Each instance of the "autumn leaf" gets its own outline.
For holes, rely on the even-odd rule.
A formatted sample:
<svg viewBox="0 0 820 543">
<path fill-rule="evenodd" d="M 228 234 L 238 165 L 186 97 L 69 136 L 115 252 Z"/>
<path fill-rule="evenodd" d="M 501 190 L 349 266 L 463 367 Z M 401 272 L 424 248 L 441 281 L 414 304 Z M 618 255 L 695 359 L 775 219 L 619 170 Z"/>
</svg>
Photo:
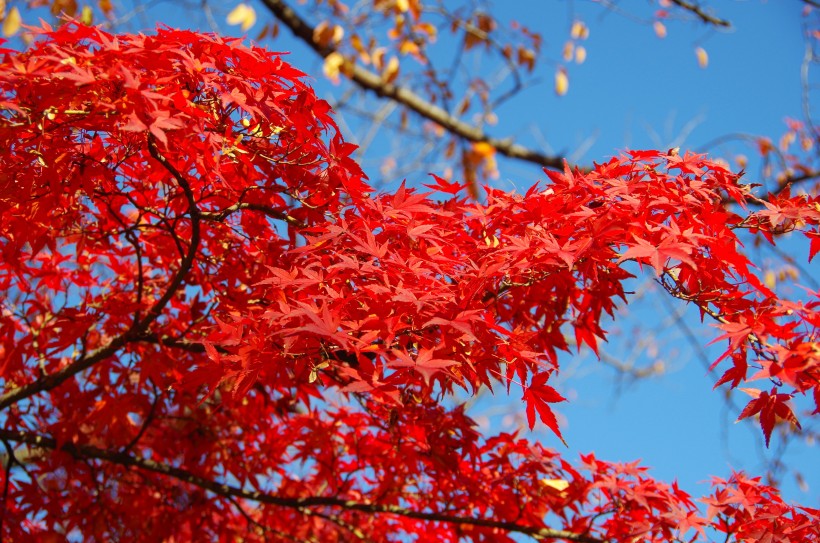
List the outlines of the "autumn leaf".
<svg viewBox="0 0 820 543">
<path fill-rule="evenodd" d="M 429 175 L 433 177 L 436 182 L 435 184 L 425 184 L 426 187 L 445 193 L 455 195 L 464 189 L 467 186 L 456 182 L 451 182 L 435 174 L 431 173 Z"/>
<path fill-rule="evenodd" d="M 552 430 L 565 446 L 567 445 L 562 436 L 555 416 L 548 404 L 565 401 L 567 400 L 556 391 L 557 390 L 546 384 L 551 374 L 548 372 L 542 372 L 534 376 L 529 386 L 524 388 L 524 393 L 522 400 L 526 402 L 526 411 L 528 423 L 530 429 L 534 428 L 536 411 L 540 419 L 546 426 Z"/>
<path fill-rule="evenodd" d="M 579 20 L 575 20 L 572 24 L 570 34 L 573 39 L 587 39 L 589 36 L 589 29 L 584 22 Z"/>
<path fill-rule="evenodd" d="M 240 25 L 241 30 L 244 32 L 251 28 L 256 23 L 256 14 L 253 7 L 245 3 L 238 3 L 235 7 L 227 16 L 226 21 L 229 25 Z"/>
<path fill-rule="evenodd" d="M 568 76 L 566 70 L 562 67 L 556 71 L 555 76 L 555 83 L 554 85 L 555 91 L 558 96 L 562 96 L 566 94 L 568 90 L 569 84 Z"/>
<path fill-rule="evenodd" d="M 820 230 L 812 231 L 804 233 L 810 240 L 810 246 L 808 260 L 810 263 L 814 257 L 820 252 Z"/>
<path fill-rule="evenodd" d="M 653 28 L 655 33 L 657 37 L 662 39 L 667 36 L 667 30 L 665 25 L 660 21 L 655 21 L 653 24 Z"/>
<path fill-rule="evenodd" d="M 701 68 L 707 68 L 709 60 L 707 52 L 702 47 L 698 47 L 695 49 L 695 53 L 698 64 Z"/>
<path fill-rule="evenodd" d="M 323 69 L 325 76 L 335 84 L 339 84 L 339 76 L 341 69 L 345 63 L 345 59 L 341 53 L 334 51 L 324 58 Z"/>
<path fill-rule="evenodd" d="M 759 421 L 764 434 L 766 446 L 768 447 L 772 431 L 778 419 L 794 424 L 797 428 L 801 427 L 799 422 L 787 402 L 792 399 L 790 394 L 777 393 L 777 388 L 773 387 L 771 392 L 761 391 L 753 389 L 742 389 L 753 396 L 753 399 L 745 406 L 737 420 L 738 421 L 757 415 L 759 416 Z"/>
<path fill-rule="evenodd" d="M 587 51 L 584 46 L 578 45 L 575 49 L 575 62 L 578 64 L 583 64 L 587 57 Z"/>
<path fill-rule="evenodd" d="M 382 82 L 386 84 L 390 84 L 394 82 L 398 75 L 400 66 L 398 58 L 392 55 L 387 64 L 381 72 L 381 76 Z"/>
<path fill-rule="evenodd" d="M 410 354 L 400 350 L 394 350 L 395 359 L 389 363 L 390 367 L 399 368 L 409 368 L 419 373 L 428 385 L 430 382 L 431 378 L 450 367 L 459 364 L 454 360 L 433 358 L 434 353 L 432 349 L 423 349 L 418 352 L 414 359 Z"/>
<path fill-rule="evenodd" d="M 16 34 L 21 27 L 21 16 L 18 8 L 15 6 L 10 10 L 3 21 L 2 30 L 5 37 L 10 37 Z"/>
</svg>

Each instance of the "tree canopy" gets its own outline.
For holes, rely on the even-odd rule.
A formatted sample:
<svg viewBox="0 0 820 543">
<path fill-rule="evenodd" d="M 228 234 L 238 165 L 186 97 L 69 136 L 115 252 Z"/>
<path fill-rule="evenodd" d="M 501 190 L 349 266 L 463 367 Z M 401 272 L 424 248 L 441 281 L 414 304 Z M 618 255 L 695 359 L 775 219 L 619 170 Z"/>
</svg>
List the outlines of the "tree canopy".
<svg viewBox="0 0 820 543">
<path fill-rule="evenodd" d="M 518 536 L 557 541 L 614 542 L 694 540 L 799 542 L 820 540 L 819 510 L 786 503 L 775 488 L 744 472 L 713 480 L 713 492 L 700 498 L 650 476 L 639 463 L 610 463 L 589 453 L 574 461 L 516 431 L 482 435 L 454 391 L 473 396 L 490 388 L 520 398 L 529 426 L 544 424 L 562 440 L 553 405 L 565 400 L 550 383 L 562 365 L 560 353 L 600 349 L 616 307 L 630 298 L 626 283 L 639 268 L 658 282 L 667 297 L 697 307 L 703 319 L 713 321 L 725 352 L 713 361 L 719 387 L 745 390 L 750 397 L 739 418 L 756 418 L 768 444 L 776 426 L 794 426 L 820 413 L 819 293 L 786 299 L 762 278 L 741 242 L 746 232 L 774 246 L 799 237 L 808 262 L 820 249 L 820 196 L 789 189 L 796 173 L 773 192 L 760 194 L 740 173 L 706 155 L 677 149 L 631 151 L 587 168 L 552 160 L 542 181 L 521 194 L 477 185 L 475 178 L 431 175 L 425 188 L 404 186 L 389 194 L 372 188 L 338 129 L 329 104 L 316 96 L 301 72 L 272 52 L 218 35 L 162 28 L 151 34 L 113 34 L 71 21 L 55 29 L 45 26 L 27 50 L 0 49 L 0 244 L 0 367 L 3 458 L 2 536 L 10 540 L 267 541 L 515 541 Z M 505 144 L 481 137 L 474 141 L 502 153 Z M 794 408 L 795 397 L 813 406 L 803 414 Z"/>
</svg>

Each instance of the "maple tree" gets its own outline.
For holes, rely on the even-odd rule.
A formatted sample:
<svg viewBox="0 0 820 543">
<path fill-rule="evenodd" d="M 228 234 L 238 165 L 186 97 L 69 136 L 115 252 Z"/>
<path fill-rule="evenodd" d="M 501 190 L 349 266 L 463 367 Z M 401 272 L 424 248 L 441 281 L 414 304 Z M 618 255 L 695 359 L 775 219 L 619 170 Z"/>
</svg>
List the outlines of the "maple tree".
<svg viewBox="0 0 820 543">
<path fill-rule="evenodd" d="M 541 143 L 495 126 L 505 120 L 502 110 L 507 103 L 530 100 L 521 96 L 544 77 L 553 79 L 556 95 L 567 94 L 576 74 L 584 68 L 594 12 L 572 4 L 550 8 L 537 2 L 509 21 L 506 7 L 473 1 L 376 0 L 350 4 L 341 0 L 254 0 L 222 2 L 203 1 L 189 4 L 182 2 L 186 24 L 248 33 L 248 37 L 276 48 L 285 35 L 291 34 L 322 62 L 323 75 L 343 87 L 335 108 L 360 126 L 358 155 L 381 164 L 368 170 L 371 176 L 389 182 L 424 165 L 440 163 L 466 181 L 475 196 L 481 184 L 498 175 L 498 162 L 506 158 L 559 169 L 570 150 L 560 153 L 544 150 Z M 37 24 L 38 18 L 52 17 L 57 24 L 65 17 L 76 17 L 86 23 L 99 23 L 120 30 L 144 30 L 145 20 L 169 21 L 171 3 L 112 2 L 108 0 L 27 0 L 18 2 L 0 2 L 0 19 L 3 35 L 32 39 L 23 24 Z M 733 21 L 723 15 L 728 7 L 703 1 L 675 0 L 651 0 L 642 6 L 618 6 L 609 2 L 595 2 L 605 14 L 623 15 L 660 39 L 678 32 L 693 34 L 693 57 L 701 67 L 709 66 L 709 54 L 696 31 L 704 27 L 708 33 L 734 30 Z M 814 177 L 818 168 L 810 134 L 790 122 L 777 147 L 765 136 L 743 134 L 739 139 L 744 145 L 732 151 L 740 164 L 748 161 L 743 153 L 763 154 L 767 166 L 759 177 L 773 187 Z M 816 26 L 817 2 L 803 0 L 782 10 L 806 9 L 807 35 Z M 376 133 L 389 132 L 389 140 L 396 142 L 393 151 L 385 154 L 369 150 Z M 543 19 L 555 20 L 568 18 L 560 36 L 543 30 Z M 409 151 L 421 161 L 398 164 L 394 155 Z M 810 43 L 807 65 L 817 64 L 816 48 Z M 527 11 L 538 11 L 540 16 L 527 20 Z M 560 141 L 551 143 L 558 148 L 568 145 Z"/>
<path fill-rule="evenodd" d="M 271 52 L 227 38 L 165 28 L 152 35 L 114 35 L 72 22 L 55 30 L 47 27 L 27 51 L 1 49 L 0 184 L 0 366 L 3 445 L 2 536 L 10 540 L 272 541 L 427 540 L 513 541 L 517 533 L 539 540 L 597 542 L 694 540 L 803 542 L 820 540 L 820 510 L 785 503 L 776 489 L 743 472 L 713 482 L 714 490 L 699 503 L 679 487 L 655 480 L 638 463 L 618 464 L 584 454 L 577 463 L 515 432 L 483 437 L 452 393 L 502 387 L 521 398 L 530 426 L 543 423 L 561 438 L 552 405 L 564 399 L 550 384 L 571 337 L 596 351 L 606 336 L 603 319 L 625 298 L 631 262 L 654 274 L 669 296 L 699 307 L 703 318 L 715 321 L 726 352 L 716 361 L 722 387 L 741 388 L 751 379 L 769 379 L 773 388 L 756 392 L 740 418 L 757 417 L 768 442 L 775 424 L 801 424 L 789 400 L 807 396 L 820 413 L 819 293 L 795 301 L 781 298 L 759 279 L 737 236 L 747 230 L 776 245 L 787 231 L 808 238 L 810 260 L 820 250 L 820 199 L 814 194 L 757 196 L 737 173 L 701 154 L 635 150 L 589 169 L 546 170 L 547 180 L 520 195 L 487 187 L 484 200 L 469 198 L 465 184 L 433 175 L 425 192 L 403 186 L 393 194 L 376 194 L 351 156 L 355 146 L 342 140 L 327 103 L 317 98 L 299 71 Z"/>
</svg>

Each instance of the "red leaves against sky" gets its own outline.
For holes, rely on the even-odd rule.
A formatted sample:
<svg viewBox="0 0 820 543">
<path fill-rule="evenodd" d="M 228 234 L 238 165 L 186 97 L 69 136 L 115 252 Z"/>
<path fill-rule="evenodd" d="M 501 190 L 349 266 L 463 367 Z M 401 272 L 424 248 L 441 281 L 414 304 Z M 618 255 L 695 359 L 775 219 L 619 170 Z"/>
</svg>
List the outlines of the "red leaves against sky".
<svg viewBox="0 0 820 543">
<path fill-rule="evenodd" d="M 483 204 L 466 199 L 459 185 L 434 176 L 429 194 L 402 187 L 394 194 L 374 196 L 331 118 L 328 105 L 300 80 L 302 74 L 271 53 L 217 37 L 164 29 L 155 36 L 112 36 L 98 30 L 69 25 L 48 34 L 26 54 L 5 50 L 0 72 L 0 239 L 2 243 L 0 337 L 3 440 L 34 443 L 36 435 L 52 438 L 57 452 L 38 453 L 10 478 L 4 529 L 14 537 L 78 532 L 88 540 L 285 539 L 349 540 L 350 534 L 378 540 L 414 532 L 445 540 L 503 541 L 508 533 L 556 528 L 597 541 L 661 541 L 709 526 L 741 538 L 776 531 L 783 542 L 817 540 L 816 511 L 783 505 L 774 491 L 741 476 L 719 483 L 703 519 L 686 493 L 650 479 L 635 465 L 613 465 L 585 456 L 575 469 L 555 453 L 508 434 L 482 439 L 461 408 L 446 410 L 439 400 L 457 387 L 472 393 L 500 382 L 522 390 L 530 427 L 539 419 L 561 437 L 551 404 L 564 400 L 548 383 L 570 338 L 597 351 L 606 337 L 600 319 L 613 312 L 635 261 L 655 274 L 670 295 L 695 304 L 721 329 L 728 348 L 715 366 L 732 364 L 718 381 L 736 387 L 753 377 L 771 379 L 774 389 L 757 392 L 740 417 L 759 416 L 767 441 L 777 421 L 798 422 L 788 403 L 794 394 L 812 394 L 820 407 L 817 292 L 800 301 L 781 300 L 758 280 L 734 233 L 740 228 L 759 232 L 774 243 L 783 232 L 798 230 L 816 242 L 820 217 L 817 197 L 781 195 L 760 203 L 729 170 L 699 155 L 640 151 L 613 159 L 589 172 L 548 172 L 549 182 L 520 195 L 489 189 Z M 268 496 L 270 500 L 233 495 L 145 466 L 146 460 Z M 103 509 L 114 524 L 88 514 L 89 506 Z M 743 214 L 727 211 L 726 198 L 737 203 Z"/>
</svg>

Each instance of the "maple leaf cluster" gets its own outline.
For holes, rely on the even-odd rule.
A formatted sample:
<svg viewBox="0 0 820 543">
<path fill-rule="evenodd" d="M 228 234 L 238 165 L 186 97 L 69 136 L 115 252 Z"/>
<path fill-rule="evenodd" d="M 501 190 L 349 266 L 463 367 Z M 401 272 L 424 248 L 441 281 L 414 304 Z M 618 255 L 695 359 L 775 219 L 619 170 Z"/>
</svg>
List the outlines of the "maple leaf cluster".
<svg viewBox="0 0 820 543">
<path fill-rule="evenodd" d="M 402 187 L 394 194 L 375 194 L 336 128 L 328 104 L 317 98 L 300 73 L 275 54 L 225 38 L 164 28 L 153 35 L 110 35 L 99 29 L 70 23 L 57 30 L 46 28 L 27 52 L 0 49 L 0 311 L 0 437 L 5 445 L 2 534 L 14 540 L 35 536 L 41 539 L 176 541 L 400 540 L 414 534 L 427 540 L 511 541 L 516 532 L 543 539 L 592 542 L 662 541 L 707 538 L 717 530 L 740 541 L 818 541 L 818 510 L 785 504 L 775 490 L 741 474 L 716 482 L 704 513 L 682 489 L 654 480 L 637 464 L 610 464 L 587 454 L 574 465 L 549 449 L 510 433 L 482 437 L 462 406 L 446 406 L 451 393 L 503 386 L 520 391 L 531 428 L 539 420 L 561 437 L 551 405 L 565 399 L 549 384 L 571 339 L 596 351 L 606 336 L 602 319 L 613 314 L 637 263 L 651 271 L 670 295 L 697 306 L 720 330 L 728 348 L 714 365 L 730 365 L 717 382 L 733 387 L 765 377 L 774 387 L 756 391 L 740 418 L 758 415 L 767 441 L 776 423 L 800 424 L 789 402 L 796 394 L 811 396 L 820 413 L 819 293 L 798 301 L 781 299 L 757 277 L 736 232 L 749 229 L 773 242 L 789 231 L 810 237 L 811 257 L 818 251 L 820 203 L 815 195 L 755 197 L 735 173 L 699 154 L 635 150 L 584 172 L 565 169 L 521 195 L 488 188 L 483 203 L 470 199 L 461 184 L 433 176 L 428 193 Z"/>
</svg>

